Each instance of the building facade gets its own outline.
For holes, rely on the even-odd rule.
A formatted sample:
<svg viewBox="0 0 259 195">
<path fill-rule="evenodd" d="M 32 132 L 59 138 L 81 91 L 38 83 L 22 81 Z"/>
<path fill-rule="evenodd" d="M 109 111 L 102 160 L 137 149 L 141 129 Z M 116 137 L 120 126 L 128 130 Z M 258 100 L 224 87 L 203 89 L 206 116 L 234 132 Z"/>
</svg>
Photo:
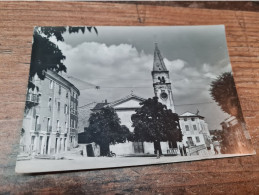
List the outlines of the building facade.
<svg viewBox="0 0 259 195">
<path fill-rule="evenodd" d="M 178 148 L 180 148 L 184 146 L 190 149 L 189 151 L 189 155 L 202 154 L 206 155 L 208 151 L 206 151 L 211 149 L 211 138 L 210 133 L 208 127 L 208 125 L 204 119 L 206 119 L 202 116 L 198 115 L 198 113 L 194 114 L 189 112 L 186 112 L 179 116 L 181 131 L 182 129 L 183 138 L 182 142 L 178 142 Z"/>
<path fill-rule="evenodd" d="M 40 80 L 36 75 L 32 82 L 39 88 L 38 92 L 36 88 L 28 90 L 26 101 L 26 106 L 25 110 L 20 143 L 21 148 L 20 153 L 36 156 L 40 154 L 45 155 L 52 155 L 64 152 L 71 149 L 77 145 L 77 115 L 78 97 L 80 94 L 79 90 L 71 83 L 55 72 L 47 71 L 45 80 Z"/>
</svg>

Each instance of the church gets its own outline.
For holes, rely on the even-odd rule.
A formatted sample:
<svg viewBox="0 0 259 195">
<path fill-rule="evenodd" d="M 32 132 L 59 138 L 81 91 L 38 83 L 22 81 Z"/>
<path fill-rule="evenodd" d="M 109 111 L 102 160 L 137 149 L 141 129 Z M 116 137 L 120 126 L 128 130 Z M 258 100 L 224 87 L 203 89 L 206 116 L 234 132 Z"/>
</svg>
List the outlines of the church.
<svg viewBox="0 0 259 195">
<path fill-rule="evenodd" d="M 161 142 L 161 149 L 163 154 L 171 154 L 175 155 L 180 154 L 179 148 L 184 147 L 189 147 L 189 155 L 196 154 L 206 151 L 210 144 L 208 142 L 206 146 L 206 140 L 210 140 L 208 126 L 203 117 L 197 114 L 187 112 L 179 116 L 180 121 L 180 125 L 183 135 L 183 140 L 181 143 L 177 143 L 177 148 L 172 148 L 173 146 L 168 142 Z M 153 67 L 153 69 L 151 72 L 153 82 L 154 94 L 158 98 L 161 103 L 165 105 L 175 113 L 174 101 L 173 96 L 169 72 L 167 69 L 157 44 L 155 44 Z M 99 103 L 91 110 L 94 112 L 98 112 L 102 107 L 109 106 L 114 108 L 119 117 L 121 121 L 121 125 L 127 126 L 132 133 L 134 129 L 133 129 L 132 125 L 131 117 L 135 112 L 135 110 L 141 107 L 139 103 L 145 100 L 145 99 L 136 95 L 132 93 L 127 96 L 113 102 L 109 103 L 106 101 L 103 103 Z M 110 150 L 118 155 L 150 154 L 154 154 L 154 144 L 150 142 L 132 142 L 128 141 L 125 143 L 121 143 L 114 145 L 110 145 Z"/>
</svg>

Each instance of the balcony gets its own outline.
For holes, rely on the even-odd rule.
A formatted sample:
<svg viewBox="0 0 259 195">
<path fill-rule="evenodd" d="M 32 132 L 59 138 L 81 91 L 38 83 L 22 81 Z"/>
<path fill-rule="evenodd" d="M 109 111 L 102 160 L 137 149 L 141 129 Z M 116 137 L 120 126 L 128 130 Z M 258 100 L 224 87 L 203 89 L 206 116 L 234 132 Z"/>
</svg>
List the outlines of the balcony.
<svg viewBox="0 0 259 195">
<path fill-rule="evenodd" d="M 74 109 L 71 108 L 70 111 L 70 113 L 74 115 L 78 115 L 78 111 Z"/>
<path fill-rule="evenodd" d="M 37 104 L 39 103 L 39 98 L 38 94 L 27 93 L 26 100 L 28 103 Z"/>
<path fill-rule="evenodd" d="M 77 129 L 71 127 L 70 132 L 71 133 L 76 133 L 77 131 Z"/>
</svg>

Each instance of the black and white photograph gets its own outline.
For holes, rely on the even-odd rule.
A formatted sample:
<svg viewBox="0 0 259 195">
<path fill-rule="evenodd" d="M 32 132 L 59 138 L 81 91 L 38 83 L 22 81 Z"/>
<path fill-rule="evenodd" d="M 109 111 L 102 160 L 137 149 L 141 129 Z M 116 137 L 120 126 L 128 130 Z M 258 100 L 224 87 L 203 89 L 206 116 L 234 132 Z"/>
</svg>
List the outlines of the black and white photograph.
<svg viewBox="0 0 259 195">
<path fill-rule="evenodd" d="M 96 169 L 160 164 L 254 155 L 253 145 L 242 112 L 242 106 L 239 100 L 228 52 L 224 25 L 205 26 L 107 26 L 63 27 L 34 27 L 31 59 L 23 121 L 21 129 L 19 153 L 17 157 L 16 168 L 16 173 L 33 173 Z"/>
</svg>

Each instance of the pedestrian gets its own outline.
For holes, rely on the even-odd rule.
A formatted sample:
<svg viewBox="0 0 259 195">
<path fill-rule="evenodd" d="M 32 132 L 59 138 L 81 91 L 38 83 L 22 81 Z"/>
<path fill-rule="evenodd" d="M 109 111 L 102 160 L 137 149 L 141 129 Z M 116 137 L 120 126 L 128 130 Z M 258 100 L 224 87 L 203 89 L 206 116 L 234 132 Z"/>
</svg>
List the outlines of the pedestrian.
<svg viewBox="0 0 259 195">
<path fill-rule="evenodd" d="M 215 155 L 218 154 L 218 151 L 216 147 L 214 147 Z"/>
<path fill-rule="evenodd" d="M 181 156 L 183 156 L 183 151 L 181 146 L 179 146 L 179 148 Z"/>
<path fill-rule="evenodd" d="M 184 144 L 183 146 L 183 150 L 184 156 L 187 156 L 186 148 Z"/>
</svg>

